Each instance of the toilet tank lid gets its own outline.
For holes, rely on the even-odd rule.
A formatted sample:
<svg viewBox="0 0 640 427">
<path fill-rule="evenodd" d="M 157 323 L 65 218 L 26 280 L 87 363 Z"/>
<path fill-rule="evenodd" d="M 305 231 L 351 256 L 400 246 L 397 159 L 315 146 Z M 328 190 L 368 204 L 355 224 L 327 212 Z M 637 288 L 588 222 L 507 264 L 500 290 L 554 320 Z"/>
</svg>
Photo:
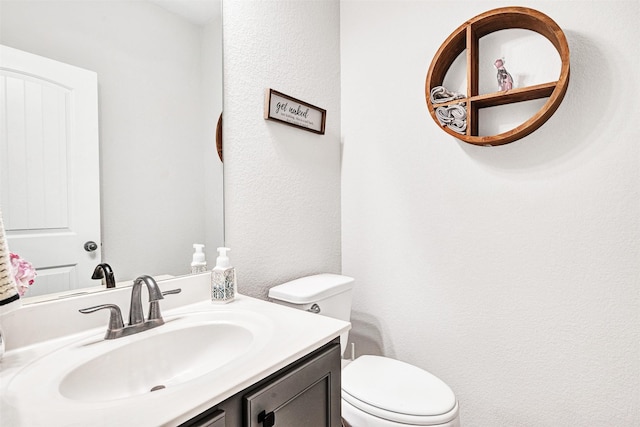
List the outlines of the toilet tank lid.
<svg viewBox="0 0 640 427">
<path fill-rule="evenodd" d="M 271 298 L 291 303 L 300 304 L 305 304 L 315 302 L 338 294 L 352 289 L 354 279 L 350 277 L 336 274 L 325 273 L 300 278 L 281 284 L 270 289 L 268 296 Z"/>
</svg>

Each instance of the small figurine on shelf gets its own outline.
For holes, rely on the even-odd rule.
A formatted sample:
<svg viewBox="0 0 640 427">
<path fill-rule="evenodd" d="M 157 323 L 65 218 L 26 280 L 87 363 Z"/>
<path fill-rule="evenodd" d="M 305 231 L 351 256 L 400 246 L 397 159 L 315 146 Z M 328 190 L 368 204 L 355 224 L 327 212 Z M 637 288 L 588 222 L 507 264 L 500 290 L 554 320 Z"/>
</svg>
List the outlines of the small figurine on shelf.
<svg viewBox="0 0 640 427">
<path fill-rule="evenodd" d="M 513 89 L 513 78 L 509 73 L 504 66 L 505 60 L 502 58 L 496 60 L 494 64 L 497 69 L 497 79 L 498 87 L 500 91 L 505 91 Z"/>
</svg>

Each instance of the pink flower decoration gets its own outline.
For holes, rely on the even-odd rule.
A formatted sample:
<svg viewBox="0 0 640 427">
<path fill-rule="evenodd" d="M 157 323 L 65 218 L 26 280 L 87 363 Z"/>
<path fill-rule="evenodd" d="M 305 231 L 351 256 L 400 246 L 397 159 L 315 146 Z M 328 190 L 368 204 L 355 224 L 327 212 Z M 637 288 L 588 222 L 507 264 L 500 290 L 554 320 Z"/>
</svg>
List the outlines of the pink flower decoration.
<svg viewBox="0 0 640 427">
<path fill-rule="evenodd" d="M 35 269 L 31 263 L 21 258 L 16 254 L 10 252 L 10 260 L 14 279 L 18 287 L 18 292 L 22 297 L 28 289 L 33 284 L 37 274 Z"/>
</svg>

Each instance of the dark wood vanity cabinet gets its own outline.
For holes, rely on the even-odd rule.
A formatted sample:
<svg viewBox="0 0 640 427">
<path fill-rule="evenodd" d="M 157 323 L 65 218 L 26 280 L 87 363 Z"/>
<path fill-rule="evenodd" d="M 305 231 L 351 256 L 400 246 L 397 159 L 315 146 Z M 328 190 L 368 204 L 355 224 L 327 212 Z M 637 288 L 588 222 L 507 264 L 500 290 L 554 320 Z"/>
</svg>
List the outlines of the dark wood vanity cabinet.
<svg viewBox="0 0 640 427">
<path fill-rule="evenodd" d="M 318 427 L 341 427 L 341 386 L 340 382 L 341 368 L 339 337 L 333 341 L 304 357 L 183 424 L 179 427 L 299 427 L 303 426 Z"/>
</svg>

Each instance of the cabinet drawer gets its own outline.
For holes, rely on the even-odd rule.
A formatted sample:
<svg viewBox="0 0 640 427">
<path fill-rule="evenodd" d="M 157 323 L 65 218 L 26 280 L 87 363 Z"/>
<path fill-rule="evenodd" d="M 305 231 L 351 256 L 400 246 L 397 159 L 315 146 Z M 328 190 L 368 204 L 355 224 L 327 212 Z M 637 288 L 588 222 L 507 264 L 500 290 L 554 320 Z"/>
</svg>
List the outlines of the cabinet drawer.
<svg viewBox="0 0 640 427">
<path fill-rule="evenodd" d="M 249 427 L 269 427 L 275 425 L 279 427 L 297 427 L 305 425 L 317 427 L 341 427 L 340 408 L 340 346 L 337 344 L 329 347 L 312 358 L 304 362 L 283 375 L 243 396 L 243 405 L 245 425 Z"/>
</svg>

